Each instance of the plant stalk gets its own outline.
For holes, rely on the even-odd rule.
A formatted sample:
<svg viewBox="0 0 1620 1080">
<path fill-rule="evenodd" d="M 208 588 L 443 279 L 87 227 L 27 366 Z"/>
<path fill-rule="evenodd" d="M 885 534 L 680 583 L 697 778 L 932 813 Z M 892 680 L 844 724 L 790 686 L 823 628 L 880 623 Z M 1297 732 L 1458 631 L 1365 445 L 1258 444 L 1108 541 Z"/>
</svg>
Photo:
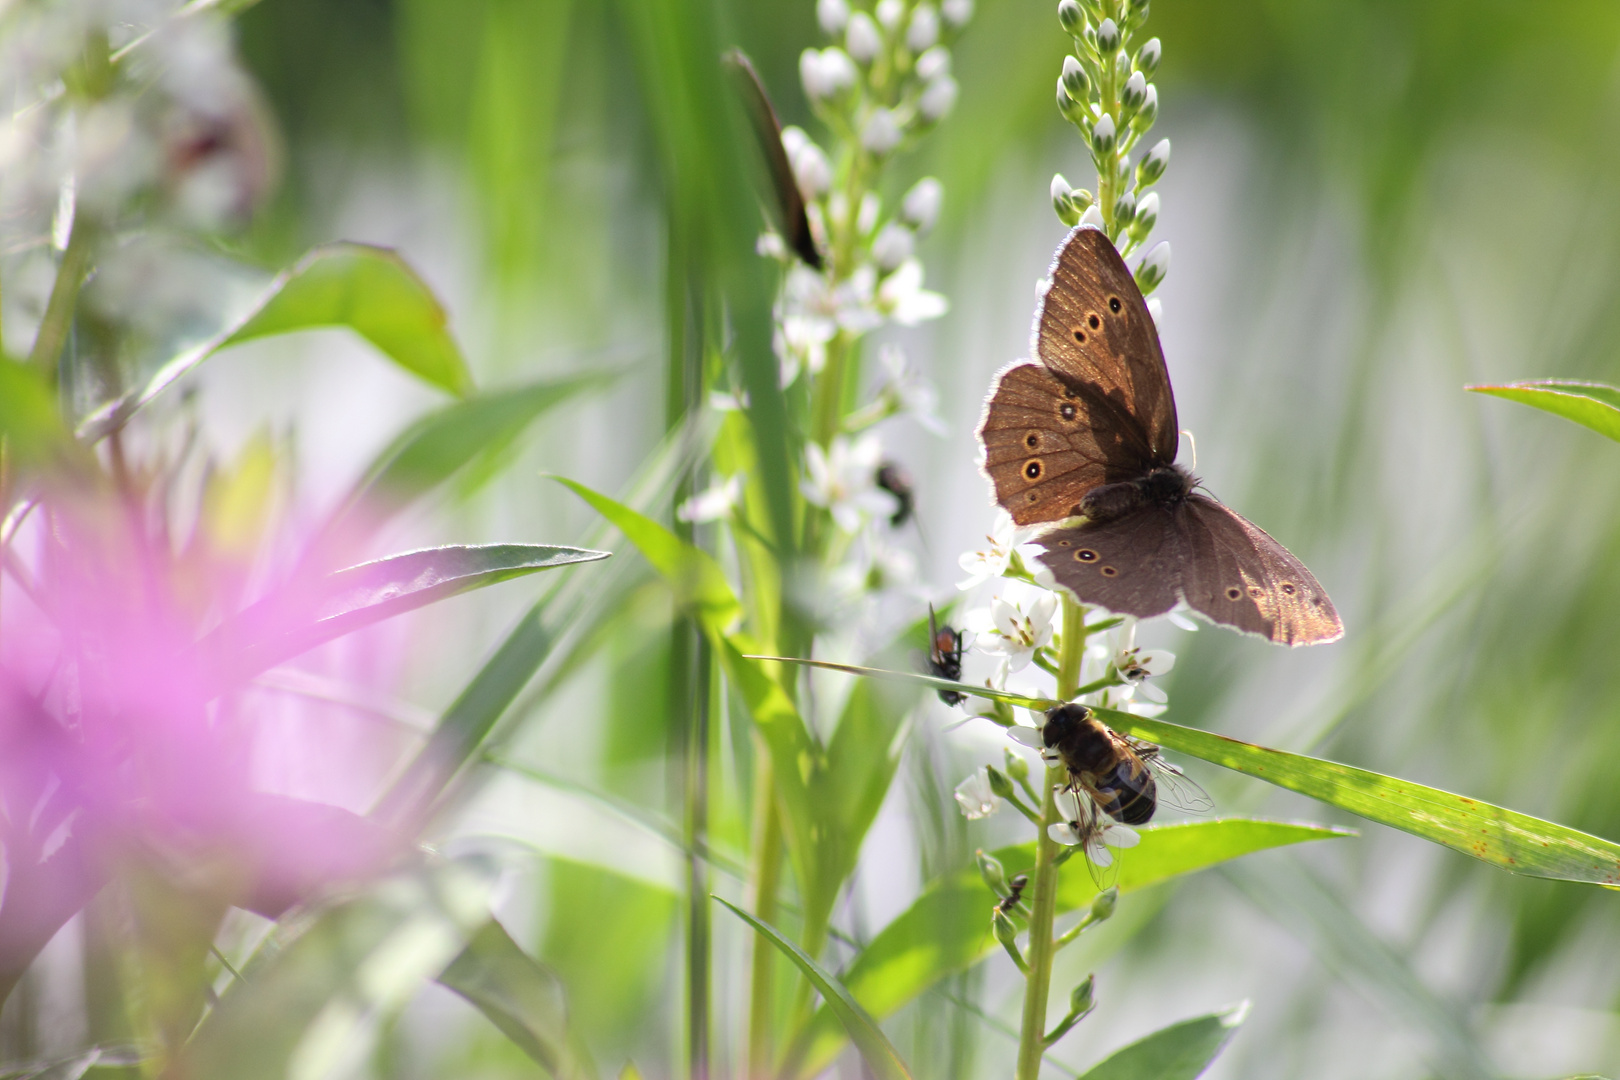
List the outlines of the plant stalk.
<svg viewBox="0 0 1620 1080">
<path fill-rule="evenodd" d="M 761 749 L 756 777 L 756 835 L 752 862 L 754 870 L 754 915 L 762 921 L 775 926 L 779 920 L 779 889 L 784 852 L 782 824 L 775 802 L 772 769 L 768 755 Z M 756 935 L 752 944 L 747 1062 L 747 1078 L 760 1078 L 770 1076 L 774 1052 L 775 990 L 774 947 Z"/>
<path fill-rule="evenodd" d="M 1053 960 L 1058 947 L 1053 938 L 1059 869 L 1055 863 L 1061 846 L 1049 836 L 1050 826 L 1061 822 L 1054 795 L 1067 778 L 1062 765 L 1046 770 L 1037 840 L 1030 916 L 1028 922 L 1029 943 L 1026 957 L 1028 969 L 1015 1080 L 1037 1080 L 1046 1043 L 1046 1018 Z M 1065 593 L 1062 597 L 1063 622 L 1057 693 L 1060 700 L 1070 700 L 1078 689 L 1086 638 L 1083 606 Z"/>
<path fill-rule="evenodd" d="M 74 224 L 55 277 L 45 312 L 28 359 L 28 364 L 54 380 L 61 354 L 71 327 L 80 289 L 89 270 L 92 228 L 83 220 Z"/>
</svg>

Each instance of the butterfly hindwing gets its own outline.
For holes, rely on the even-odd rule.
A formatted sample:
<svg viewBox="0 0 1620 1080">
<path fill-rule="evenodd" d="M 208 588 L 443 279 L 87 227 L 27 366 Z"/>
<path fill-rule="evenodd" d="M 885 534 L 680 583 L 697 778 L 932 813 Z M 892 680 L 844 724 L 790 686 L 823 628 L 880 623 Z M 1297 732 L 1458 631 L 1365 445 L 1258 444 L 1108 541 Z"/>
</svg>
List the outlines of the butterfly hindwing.
<svg viewBox="0 0 1620 1080">
<path fill-rule="evenodd" d="M 1057 529 L 1040 536 L 1037 541 L 1045 550 L 1038 560 L 1051 570 L 1056 581 L 1085 603 L 1099 605 L 1115 613 L 1146 618 L 1168 612 L 1180 601 L 1183 569 L 1188 560 L 1185 539 L 1172 511 L 1150 505 L 1111 521 Z"/>
<path fill-rule="evenodd" d="M 1187 564 L 1183 586 L 1188 605 L 1218 623 L 1267 638 L 1279 644 L 1300 645 L 1330 642 L 1342 636 L 1344 628 L 1327 593 L 1303 564 L 1268 534 L 1216 500 L 1200 494 L 1191 494 L 1176 512 L 1189 549 L 1199 554 Z"/>
<path fill-rule="evenodd" d="M 1059 250 L 1050 271 L 1050 285 L 1036 311 L 1033 348 L 1039 360 L 1077 388 L 1086 387 L 1114 403 L 1140 426 L 1156 464 L 1169 464 L 1176 455 L 1178 432 L 1176 412 L 1168 371 L 1152 317 L 1130 271 L 1105 233 L 1084 226 L 1074 229 Z"/>
</svg>

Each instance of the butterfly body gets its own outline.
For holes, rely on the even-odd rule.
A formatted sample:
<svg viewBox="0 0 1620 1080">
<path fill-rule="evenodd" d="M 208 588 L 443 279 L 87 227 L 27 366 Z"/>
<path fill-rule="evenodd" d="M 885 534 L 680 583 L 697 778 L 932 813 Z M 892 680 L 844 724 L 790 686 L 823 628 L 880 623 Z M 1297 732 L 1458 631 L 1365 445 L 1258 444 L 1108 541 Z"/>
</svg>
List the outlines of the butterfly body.
<svg viewBox="0 0 1620 1080">
<path fill-rule="evenodd" d="M 1037 360 L 1014 364 L 998 374 L 980 423 L 985 469 L 999 503 L 1020 526 L 1058 525 L 1036 539 L 1046 549 L 1040 559 L 1062 586 L 1083 602 L 1141 618 L 1162 614 L 1183 603 L 1217 623 L 1290 645 L 1331 641 L 1342 636 L 1342 625 L 1326 593 L 1302 563 L 1264 532 L 1216 500 L 1195 490 L 1198 482 L 1175 461 L 1179 435 L 1175 403 L 1155 325 L 1133 277 L 1105 233 L 1083 226 L 1073 230 L 1058 251 L 1036 313 L 1031 343 Z"/>
</svg>

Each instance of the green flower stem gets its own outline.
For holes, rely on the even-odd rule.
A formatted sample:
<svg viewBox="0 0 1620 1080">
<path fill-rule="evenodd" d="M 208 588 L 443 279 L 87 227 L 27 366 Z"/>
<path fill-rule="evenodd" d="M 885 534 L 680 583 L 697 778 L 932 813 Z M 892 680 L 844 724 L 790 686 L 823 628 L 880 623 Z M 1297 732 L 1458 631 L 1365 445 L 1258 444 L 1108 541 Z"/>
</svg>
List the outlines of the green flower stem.
<svg viewBox="0 0 1620 1080">
<path fill-rule="evenodd" d="M 1045 770 L 1042 807 L 1038 830 L 1029 926 L 1028 967 L 1016 1080 L 1037 1080 L 1046 1045 L 1046 1017 L 1052 966 L 1057 946 L 1053 938 L 1060 845 L 1049 836 L 1049 827 L 1061 821 L 1055 800 L 1056 791 L 1067 777 L 1062 766 Z M 1067 595 L 1063 595 L 1063 631 L 1057 691 L 1060 700 L 1071 700 L 1079 688 L 1080 669 L 1086 642 L 1085 607 Z"/>
<path fill-rule="evenodd" d="M 751 861 L 754 869 L 754 915 L 762 921 L 774 926 L 779 920 L 779 890 L 784 851 L 782 825 L 776 806 L 769 757 L 762 752 L 756 778 L 756 821 L 760 822 Z M 765 940 L 755 938 L 751 961 L 748 1042 L 748 1077 L 766 1077 L 770 1075 L 774 1051 L 774 949 Z"/>
<path fill-rule="evenodd" d="M 93 231 L 86 222 L 81 220 L 74 225 L 57 271 L 45 312 L 28 359 L 29 364 L 54 379 L 58 363 L 71 326 L 80 289 L 89 270 Z"/>
<path fill-rule="evenodd" d="M 1088 911 L 1086 915 L 1071 928 L 1056 939 L 1054 943 L 1055 950 L 1060 950 L 1074 941 L 1089 928 L 1100 920 L 1094 911 Z"/>
</svg>

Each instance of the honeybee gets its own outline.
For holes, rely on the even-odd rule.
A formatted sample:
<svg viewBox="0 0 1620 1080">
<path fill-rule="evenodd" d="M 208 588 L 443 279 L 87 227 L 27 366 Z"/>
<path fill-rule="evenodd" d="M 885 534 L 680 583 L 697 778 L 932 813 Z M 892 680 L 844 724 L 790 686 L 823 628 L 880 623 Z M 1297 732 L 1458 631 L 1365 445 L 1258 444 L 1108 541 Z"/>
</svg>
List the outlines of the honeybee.
<svg viewBox="0 0 1620 1080">
<path fill-rule="evenodd" d="M 949 625 L 938 626 L 933 608 L 929 607 L 929 647 L 928 662 L 930 671 L 935 677 L 956 681 L 961 679 L 963 645 L 961 632 L 952 629 Z M 941 689 L 937 692 L 941 701 L 950 706 L 958 705 L 967 698 L 962 692 Z"/>
<path fill-rule="evenodd" d="M 1068 791 L 1087 797 L 1100 812 L 1125 825 L 1140 825 L 1150 821 L 1160 804 L 1197 814 L 1212 809 L 1212 802 L 1202 788 L 1162 758 L 1160 747 L 1119 734 L 1106 726 L 1085 706 L 1069 702 L 1046 712 L 1047 722 L 1041 730 L 1042 754 L 1049 764 L 1062 764 L 1069 773 Z"/>
</svg>

